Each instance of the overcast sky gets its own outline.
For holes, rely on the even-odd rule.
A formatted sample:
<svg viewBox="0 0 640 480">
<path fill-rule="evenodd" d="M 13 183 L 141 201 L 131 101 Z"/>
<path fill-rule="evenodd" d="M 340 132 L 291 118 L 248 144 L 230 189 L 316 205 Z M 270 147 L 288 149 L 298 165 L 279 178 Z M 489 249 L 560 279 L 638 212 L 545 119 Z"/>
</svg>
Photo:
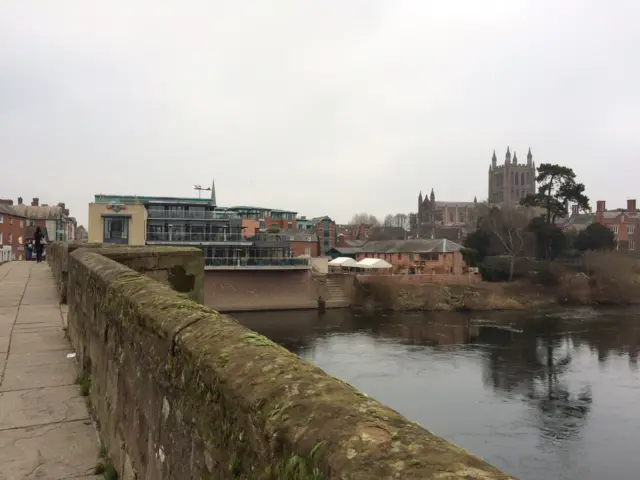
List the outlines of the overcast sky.
<svg viewBox="0 0 640 480">
<path fill-rule="evenodd" d="M 640 197 L 640 1 L 632 0 L 431 1 L 427 0 L 119 1 L 17 1 L 0 4 L 0 198 L 40 197 L 42 203 L 65 201 L 81 224 L 87 222 L 87 205 L 96 193 L 180 196 L 197 196 L 193 184 L 209 185 L 214 176 L 220 206 L 247 204 L 294 210 L 307 217 L 326 214 L 343 223 L 359 210 L 379 214 L 416 211 L 418 193 L 435 189 L 436 200 L 463 201 L 487 198 L 487 171 L 494 148 L 501 162 L 508 144 L 523 161 L 530 146 L 536 163 L 558 163 L 573 167 L 592 201 L 605 198 L 609 207 L 623 206 L 627 198 Z"/>
</svg>

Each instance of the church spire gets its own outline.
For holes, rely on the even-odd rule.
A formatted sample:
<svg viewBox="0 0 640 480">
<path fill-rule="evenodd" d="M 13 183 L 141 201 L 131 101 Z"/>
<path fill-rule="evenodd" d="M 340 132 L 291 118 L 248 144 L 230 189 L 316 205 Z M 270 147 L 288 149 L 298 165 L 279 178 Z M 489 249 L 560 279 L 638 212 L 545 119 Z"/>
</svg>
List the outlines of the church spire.
<svg viewBox="0 0 640 480">
<path fill-rule="evenodd" d="M 215 179 L 212 178 L 211 195 L 211 202 L 213 207 L 217 207 L 216 200 L 215 183 Z"/>
<path fill-rule="evenodd" d="M 434 202 L 435 200 L 435 196 L 433 188 L 431 189 L 430 198 L 430 202 Z"/>
<path fill-rule="evenodd" d="M 491 167 L 494 168 L 497 166 L 497 159 L 495 150 L 494 148 L 491 162 Z"/>
<path fill-rule="evenodd" d="M 532 155 L 530 146 L 528 151 L 527 158 L 527 165 L 530 166 L 532 165 Z"/>
</svg>

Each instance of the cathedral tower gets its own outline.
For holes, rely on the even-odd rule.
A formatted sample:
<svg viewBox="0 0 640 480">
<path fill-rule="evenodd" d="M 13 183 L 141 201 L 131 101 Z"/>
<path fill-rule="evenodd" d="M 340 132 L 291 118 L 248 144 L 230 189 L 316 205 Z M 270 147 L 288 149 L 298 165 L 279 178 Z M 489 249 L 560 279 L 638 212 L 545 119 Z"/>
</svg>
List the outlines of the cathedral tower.
<svg viewBox="0 0 640 480">
<path fill-rule="evenodd" d="M 530 147 L 528 151 L 526 164 L 520 163 L 519 165 L 515 149 L 512 157 L 510 147 L 507 148 L 504 165 L 497 165 L 497 159 L 494 151 L 489 168 L 488 177 L 488 199 L 489 203 L 496 204 L 517 205 L 526 195 L 535 193 L 535 183 L 536 171 Z"/>
</svg>

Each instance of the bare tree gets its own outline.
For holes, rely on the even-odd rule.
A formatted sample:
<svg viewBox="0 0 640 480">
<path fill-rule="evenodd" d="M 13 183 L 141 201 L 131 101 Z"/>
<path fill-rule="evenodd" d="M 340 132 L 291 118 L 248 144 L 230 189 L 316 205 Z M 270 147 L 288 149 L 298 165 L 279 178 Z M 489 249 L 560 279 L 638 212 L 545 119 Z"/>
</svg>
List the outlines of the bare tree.
<svg viewBox="0 0 640 480">
<path fill-rule="evenodd" d="M 390 214 L 387 214 L 384 218 L 383 222 L 383 226 L 387 227 L 391 227 L 395 226 L 395 219 L 394 215 Z"/>
<path fill-rule="evenodd" d="M 348 223 L 357 225 L 361 224 L 370 225 L 379 225 L 379 221 L 374 215 L 364 212 L 362 213 L 358 213 L 354 214 L 350 222 Z"/>
<path fill-rule="evenodd" d="M 399 213 L 398 213 L 394 215 L 394 226 L 402 228 L 405 230 L 409 230 L 410 228 L 409 214 Z"/>
<path fill-rule="evenodd" d="M 530 214 L 526 209 L 506 208 L 492 208 L 482 220 L 482 228 L 486 230 L 491 236 L 496 245 L 505 255 L 509 257 L 509 282 L 513 276 L 515 258 L 524 254 L 527 243 L 531 239 L 531 234 L 527 228 L 530 222 Z"/>
</svg>

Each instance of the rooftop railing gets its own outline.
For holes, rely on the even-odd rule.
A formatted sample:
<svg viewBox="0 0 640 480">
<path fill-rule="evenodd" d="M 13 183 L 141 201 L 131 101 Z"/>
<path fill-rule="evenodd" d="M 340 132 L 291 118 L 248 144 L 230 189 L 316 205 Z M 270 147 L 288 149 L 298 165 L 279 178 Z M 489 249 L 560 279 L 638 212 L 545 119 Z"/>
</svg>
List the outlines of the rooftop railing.
<svg viewBox="0 0 640 480">
<path fill-rule="evenodd" d="M 279 266 L 283 267 L 304 266 L 310 266 L 310 258 L 257 258 L 253 257 L 249 258 L 217 257 L 205 257 L 205 266 L 216 267 L 225 267 L 223 266 L 236 267 L 250 266 L 253 267 L 275 267 Z"/>
<path fill-rule="evenodd" d="M 222 220 L 237 219 L 241 217 L 235 212 L 217 211 L 189 211 L 167 210 L 160 210 L 148 209 L 148 218 L 159 219 L 176 219 L 211 220 L 209 219 L 218 220 Z"/>
<path fill-rule="evenodd" d="M 147 242 L 166 242 L 170 243 L 189 242 L 195 243 L 210 242 L 240 242 L 244 241 L 241 234 L 237 233 L 193 233 L 175 232 L 169 233 L 147 232 Z"/>
</svg>

